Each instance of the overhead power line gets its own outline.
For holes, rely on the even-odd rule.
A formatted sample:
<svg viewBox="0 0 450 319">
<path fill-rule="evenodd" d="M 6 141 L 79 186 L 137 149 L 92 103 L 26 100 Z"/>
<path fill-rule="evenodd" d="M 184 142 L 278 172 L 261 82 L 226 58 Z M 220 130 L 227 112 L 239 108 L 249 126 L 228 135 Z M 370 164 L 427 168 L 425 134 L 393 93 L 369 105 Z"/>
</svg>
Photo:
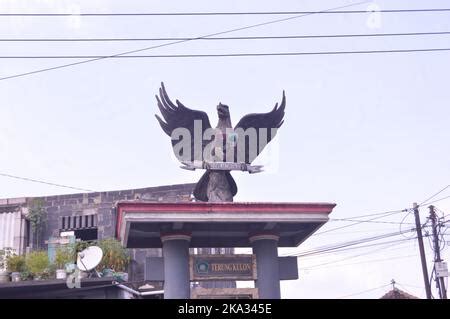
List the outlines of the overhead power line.
<svg viewBox="0 0 450 319">
<path fill-rule="evenodd" d="M 403 259 L 414 257 L 418 257 L 417 256 L 416 254 L 411 254 L 407 255 L 404 255 L 391 257 L 374 259 L 370 259 L 362 261 L 343 264 L 334 264 L 330 266 L 327 266 L 323 267 L 322 264 L 316 265 L 309 267 L 299 268 L 306 271 L 317 270 L 333 268 L 345 267 L 350 266 L 361 264 L 374 263 L 390 261 L 390 260 Z M 328 263 L 324 263 L 323 265 L 327 264 L 331 264 L 332 262 Z"/>
<path fill-rule="evenodd" d="M 427 203 L 425 204 L 429 205 L 443 200 L 448 199 L 450 198 L 450 195 L 442 198 L 440 198 L 435 200 Z"/>
<path fill-rule="evenodd" d="M 358 245 L 369 242 L 388 238 L 397 236 L 401 234 L 400 232 L 392 232 L 394 233 L 389 233 L 375 236 L 367 237 L 354 240 L 335 244 L 331 245 L 325 245 L 301 252 L 287 254 L 287 256 L 293 256 L 302 257 L 304 256 L 320 254 L 332 251 L 336 251 L 352 246 Z M 383 242 L 386 243 L 391 243 L 389 242 Z M 413 229 L 409 231 L 413 231 Z"/>
<path fill-rule="evenodd" d="M 347 295 L 342 296 L 335 299 L 342 299 L 346 298 L 363 294 L 369 292 L 381 289 L 391 285 L 392 284 L 387 284 L 382 286 L 370 289 L 358 292 Z"/>
<path fill-rule="evenodd" d="M 322 235 L 333 236 L 339 236 L 353 234 L 359 234 L 364 233 L 364 234 L 380 232 L 384 232 L 389 230 L 393 230 L 395 228 L 382 228 L 380 229 L 369 229 L 350 231 L 346 232 L 325 233 Z"/>
<path fill-rule="evenodd" d="M 349 219 L 353 219 L 365 217 L 377 216 L 390 214 L 391 213 L 399 213 L 408 211 L 408 209 L 406 207 L 405 209 L 401 209 L 388 211 L 373 213 L 369 214 L 361 215 L 356 216 L 348 217 Z"/>
<path fill-rule="evenodd" d="M 0 173 L 0 176 L 17 179 L 20 180 L 37 183 L 64 188 L 71 189 L 79 191 L 88 192 L 95 192 L 95 191 L 88 189 L 81 188 L 70 186 L 59 184 L 49 182 L 40 180 L 23 177 L 12 175 L 4 173 Z"/>
<path fill-rule="evenodd" d="M 347 256 L 343 258 L 335 259 L 317 264 L 301 267 L 301 268 L 305 269 L 309 269 L 331 264 L 339 264 L 340 262 L 368 255 L 377 254 L 377 253 L 382 250 L 384 254 L 388 251 L 390 252 L 393 250 L 400 249 L 404 249 L 404 244 L 410 244 L 406 242 L 398 242 L 400 243 L 395 243 L 385 246 L 379 247 L 353 255 Z M 303 261 L 307 258 L 311 258 L 312 259 L 317 260 L 316 256 L 302 257 Z"/>
<path fill-rule="evenodd" d="M 404 245 L 410 243 L 411 238 L 405 239 L 399 238 L 401 239 L 396 239 L 382 242 L 351 246 L 342 248 L 339 248 L 335 250 L 331 250 L 315 254 L 308 255 L 302 256 L 296 256 L 302 258 L 304 264 L 306 260 L 316 260 L 322 258 L 327 258 L 327 255 L 332 254 L 339 254 L 344 253 L 344 256 L 348 251 L 355 250 L 359 250 L 363 252 L 341 258 L 333 261 L 333 263 L 355 258 L 362 256 L 374 254 L 381 250 L 384 252 L 399 249 L 405 249 Z M 365 248 L 375 247 L 375 249 L 365 249 Z M 291 256 L 293 254 L 287 254 L 287 255 Z"/>
<path fill-rule="evenodd" d="M 400 286 L 402 289 L 402 290 L 411 295 L 413 294 L 409 292 L 408 289 L 407 290 L 404 286 L 406 285 L 402 284 L 401 284 L 397 282 L 395 283 Z M 416 288 L 423 288 L 421 287 L 417 287 L 416 285 Z M 412 285 L 407 285 L 410 286 Z"/>
<path fill-rule="evenodd" d="M 419 206 L 423 206 L 430 205 L 437 202 L 450 198 L 450 195 L 442 198 L 437 199 L 433 201 L 429 201 L 431 200 L 449 188 L 450 188 L 450 184 L 449 184 L 425 200 L 420 204 L 419 205 Z"/>
<path fill-rule="evenodd" d="M 419 32 L 397 33 L 381 33 L 359 34 L 345 34 L 311 35 L 295 35 L 273 36 L 252 36 L 230 37 L 212 37 L 196 39 L 195 37 L 159 37 L 137 38 L 20 38 L 12 39 L 4 38 L 0 39 L 1 42 L 110 42 L 133 41 L 174 41 L 207 40 L 219 41 L 230 40 L 265 40 L 288 39 L 305 39 L 328 38 L 342 38 L 365 37 L 381 37 L 404 36 L 415 36 L 438 35 L 446 35 L 450 34 L 450 31 L 439 31 L 435 32 Z"/>
<path fill-rule="evenodd" d="M 371 247 L 379 246 L 388 244 L 395 243 L 405 242 L 410 240 L 417 239 L 417 237 L 411 237 L 413 238 L 399 239 L 388 241 L 377 243 L 372 243 L 364 245 L 358 246 L 360 244 L 355 244 L 356 246 L 349 245 L 349 247 L 339 248 L 335 250 L 328 250 L 323 252 L 313 253 L 309 255 L 301 256 L 296 256 L 298 257 L 313 256 L 326 254 L 333 253 L 339 253 L 345 251 L 364 248 Z M 428 235 L 424 235 L 424 237 L 428 237 Z"/>
<path fill-rule="evenodd" d="M 357 221 L 353 223 L 346 225 L 334 228 L 313 234 L 312 236 L 315 236 L 324 234 L 345 228 L 357 225 L 365 222 L 369 222 L 403 212 L 409 212 L 405 215 L 400 223 L 400 228 L 399 232 L 403 235 L 407 232 L 402 231 L 401 225 L 406 224 L 411 224 L 404 222 L 407 217 L 411 214 L 412 210 L 410 209 L 403 209 L 401 210 L 395 210 L 377 213 L 370 214 L 351 217 L 346 219 L 354 219 L 362 217 L 377 216 L 377 217 L 366 220 L 361 221 Z M 450 187 L 450 185 L 448 185 L 441 190 L 422 202 L 420 206 L 424 206 L 426 202 L 435 197 L 441 193 L 445 190 Z M 441 198 L 426 204 L 430 204 L 450 198 L 450 196 L 446 196 L 448 197 Z M 422 225 L 423 228 L 426 225 Z"/>
<path fill-rule="evenodd" d="M 125 59 L 138 58 L 203 58 L 226 57 L 250 57 L 273 56 L 291 56 L 314 55 L 332 55 L 355 54 L 371 54 L 394 53 L 430 52 L 450 51 L 450 48 L 425 48 L 423 49 L 408 49 L 386 50 L 372 50 L 350 51 L 328 51 L 306 52 L 281 52 L 259 53 L 234 53 L 212 54 L 178 54 L 156 55 L 130 55 L 110 56 L 88 55 L 64 55 L 42 56 L 0 56 L 0 59 L 101 59 L 110 58 L 114 59 L 119 58 Z"/>
<path fill-rule="evenodd" d="M 414 285 L 402 283 L 396 282 L 398 285 L 403 286 L 422 289 L 424 288 L 421 286 Z"/>
<path fill-rule="evenodd" d="M 448 188 L 450 187 L 450 184 L 446 186 L 439 191 L 428 198 L 420 203 L 419 206 L 423 206 L 428 204 L 427 202 L 434 198 L 438 195 L 444 191 Z"/>
<path fill-rule="evenodd" d="M 94 58 L 82 61 L 71 63 L 61 65 L 47 68 L 40 69 L 28 72 L 13 75 L 0 78 L 0 80 L 5 80 L 14 78 L 21 77 L 53 70 L 74 66 L 97 61 L 113 57 L 136 53 L 157 48 L 169 46 L 196 40 L 204 38 L 212 37 L 224 34 L 255 28 L 268 25 L 292 20 L 297 19 L 308 16 L 314 13 L 309 13 L 307 14 L 302 14 L 280 19 L 273 20 L 260 23 L 254 24 L 213 33 L 200 36 L 191 40 L 181 40 L 135 50 L 128 51 L 116 54 L 106 57 Z M 371 1 L 360 1 L 362 2 L 351 3 L 347 5 L 331 8 L 318 12 L 334 11 L 347 8 L 370 2 Z"/>
<path fill-rule="evenodd" d="M 386 212 L 386 214 L 382 214 L 381 216 L 377 216 L 373 218 L 366 220 L 362 221 L 358 221 L 350 224 L 338 227 L 333 228 L 323 231 L 313 234 L 312 236 L 322 235 L 323 234 L 338 230 L 354 226 L 362 223 L 379 219 L 387 217 L 398 213 L 402 211 L 392 211 L 390 212 Z"/>
<path fill-rule="evenodd" d="M 353 219 L 343 218 L 337 219 L 331 218 L 330 221 L 342 221 L 347 222 L 349 221 L 354 222 L 371 223 L 375 223 L 392 224 L 399 225 L 400 223 L 401 222 L 387 221 L 379 221 L 363 220 Z M 414 224 L 412 223 L 405 223 L 408 224 Z"/>
<path fill-rule="evenodd" d="M 17 16 L 24 17 L 72 17 L 76 16 L 85 17 L 98 17 L 111 16 L 115 17 L 128 16 L 206 16 L 229 15 L 283 15 L 306 14 L 366 14 L 375 12 L 386 13 L 407 13 L 430 12 L 446 12 L 450 11 L 450 8 L 426 8 L 422 9 L 397 9 L 375 10 L 351 10 L 329 11 L 274 11 L 256 12 L 252 11 L 240 12 L 155 12 L 139 13 L 135 12 L 125 13 L 0 13 L 0 16 L 7 17 L 13 17 Z"/>
</svg>

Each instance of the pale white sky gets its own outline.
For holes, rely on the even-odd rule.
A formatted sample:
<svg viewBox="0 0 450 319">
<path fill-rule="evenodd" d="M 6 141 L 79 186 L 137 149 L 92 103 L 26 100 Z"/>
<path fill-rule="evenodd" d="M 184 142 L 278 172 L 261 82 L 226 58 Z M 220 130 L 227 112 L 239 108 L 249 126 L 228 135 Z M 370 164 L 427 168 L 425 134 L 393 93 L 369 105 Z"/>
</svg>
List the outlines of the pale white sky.
<svg viewBox="0 0 450 319">
<path fill-rule="evenodd" d="M 427 198 L 450 183 L 449 114 L 449 52 L 424 53 L 318 56 L 165 59 L 110 59 L 22 77 L 0 81 L 0 172 L 95 190 L 113 190 L 198 181 L 201 173 L 181 170 L 173 159 L 169 141 L 154 118 L 157 108 L 154 97 L 161 81 L 165 82 L 169 95 L 190 107 L 207 111 L 213 125 L 217 120 L 215 106 L 220 102 L 229 105 L 234 125 L 246 113 L 267 111 L 280 101 L 283 88 L 287 96 L 286 119 L 271 150 L 262 162 L 268 164 L 268 172 L 254 175 L 234 173 L 239 189 L 236 201 L 317 201 L 334 202 L 338 204 L 331 217 L 342 218 L 408 207 Z M 423 298 L 423 282 L 416 241 L 412 240 L 397 246 L 378 246 L 299 260 L 300 280 L 282 283 L 282 296 L 292 298 L 335 298 L 386 285 L 393 279 L 404 286 L 398 287 Z M 277 19 L 280 16 L 239 16 L 179 17 L 0 17 L 0 38 L 167 37 L 199 36 Z M 352 3 L 347 1 L 248 1 L 39 1 L 0 1 L 0 13 L 33 12 L 150 12 L 323 10 Z M 433 48 L 450 48 L 450 34 L 418 37 L 351 38 L 254 41 L 195 41 L 142 52 L 146 54 L 337 51 Z M 229 34 L 229 36 L 298 35 L 450 31 L 450 13 L 434 13 L 382 14 L 377 29 L 367 23 L 369 15 L 314 15 Z M 109 55 L 159 44 L 150 42 L 44 43 L 0 42 L 0 55 Z M 398 224 L 365 223 L 338 231 L 312 237 L 295 251 L 399 230 Z M 70 193 L 70 190 L 0 177 L 0 198 Z M 0 59 L 0 78 L 79 60 L 22 60 Z M 375 1 L 383 9 L 430 8 L 448 8 L 448 1 Z M 363 298 L 378 298 L 390 289 L 386 287 L 355 296 Z M 446 213 L 450 208 L 450 199 L 435 204 Z M 404 215 L 397 214 L 381 220 L 399 223 Z M 324 229 L 347 225 L 343 222 L 330 222 Z M 331 262 L 363 253 L 368 254 L 339 262 Z M 308 270 L 304 268 L 329 262 L 333 263 Z M 366 9 L 368 5 L 359 5 L 348 9 Z M 428 211 L 424 207 L 421 212 L 423 222 Z M 442 257 L 448 260 L 449 252 L 446 248 Z M 449 188 L 438 197 L 450 195 Z M 411 214 L 405 221 L 413 222 Z M 431 253 L 427 258 L 431 267 Z"/>
</svg>

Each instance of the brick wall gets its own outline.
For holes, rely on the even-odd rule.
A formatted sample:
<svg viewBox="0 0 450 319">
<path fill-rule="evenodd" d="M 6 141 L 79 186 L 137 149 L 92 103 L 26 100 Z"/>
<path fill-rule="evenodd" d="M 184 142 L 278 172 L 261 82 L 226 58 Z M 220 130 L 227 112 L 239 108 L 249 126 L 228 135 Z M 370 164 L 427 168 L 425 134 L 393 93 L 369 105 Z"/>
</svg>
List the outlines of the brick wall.
<svg viewBox="0 0 450 319">
<path fill-rule="evenodd" d="M 61 217 L 71 216 L 96 215 L 97 220 L 98 236 L 99 239 L 115 237 L 116 216 L 115 207 L 116 202 L 122 200 L 178 202 L 183 201 L 190 201 L 190 196 L 196 184 L 182 184 L 176 185 L 154 187 L 138 189 L 104 192 L 86 193 L 52 196 L 36 198 L 27 198 L 27 204 L 31 205 L 32 201 L 36 199 L 41 199 L 47 214 L 47 226 L 43 237 L 43 241 L 52 236 L 58 236 L 61 225 Z M 129 249 L 132 260 L 130 267 L 130 281 L 143 280 L 144 265 L 145 257 L 156 256 L 162 255 L 160 249 Z"/>
</svg>

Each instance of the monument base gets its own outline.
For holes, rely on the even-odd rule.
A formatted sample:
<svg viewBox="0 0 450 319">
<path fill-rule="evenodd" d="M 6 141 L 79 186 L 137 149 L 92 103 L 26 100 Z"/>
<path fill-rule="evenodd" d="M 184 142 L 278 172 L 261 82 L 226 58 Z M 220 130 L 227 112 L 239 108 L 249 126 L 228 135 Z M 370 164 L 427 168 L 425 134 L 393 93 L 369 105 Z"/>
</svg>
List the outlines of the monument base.
<svg viewBox="0 0 450 319">
<path fill-rule="evenodd" d="M 254 288 L 197 288 L 193 288 L 191 294 L 191 299 L 258 299 L 258 289 Z"/>
<path fill-rule="evenodd" d="M 177 298 L 186 299 L 190 297 L 190 282 L 194 279 L 190 276 L 191 270 L 189 264 L 189 248 L 252 247 L 256 260 L 256 270 L 257 276 L 255 282 L 259 298 L 272 299 L 280 299 L 280 264 L 277 251 L 278 247 L 297 247 L 329 220 L 328 216 L 336 205 L 329 203 L 202 203 L 196 202 L 180 203 L 131 202 L 126 201 L 117 203 L 117 236 L 126 248 L 162 248 L 164 259 L 164 274 L 165 298 Z"/>
</svg>

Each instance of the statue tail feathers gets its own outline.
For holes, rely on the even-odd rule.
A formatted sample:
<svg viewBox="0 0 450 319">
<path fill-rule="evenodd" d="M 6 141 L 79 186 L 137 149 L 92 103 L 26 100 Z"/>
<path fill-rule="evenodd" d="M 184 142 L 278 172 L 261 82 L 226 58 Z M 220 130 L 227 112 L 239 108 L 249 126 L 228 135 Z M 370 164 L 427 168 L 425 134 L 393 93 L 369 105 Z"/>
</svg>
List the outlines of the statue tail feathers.
<svg viewBox="0 0 450 319">
<path fill-rule="evenodd" d="M 200 201 L 208 202 L 208 188 L 210 171 L 207 170 L 202 176 L 199 181 L 196 185 L 193 193 L 195 198 Z M 230 172 L 226 170 L 225 174 L 233 197 L 237 194 L 237 186 Z"/>
<path fill-rule="evenodd" d="M 193 193 L 196 200 L 207 202 L 208 201 L 207 192 L 207 188 L 209 180 L 209 171 L 206 171 L 202 176 L 199 181 L 196 185 Z"/>
</svg>

